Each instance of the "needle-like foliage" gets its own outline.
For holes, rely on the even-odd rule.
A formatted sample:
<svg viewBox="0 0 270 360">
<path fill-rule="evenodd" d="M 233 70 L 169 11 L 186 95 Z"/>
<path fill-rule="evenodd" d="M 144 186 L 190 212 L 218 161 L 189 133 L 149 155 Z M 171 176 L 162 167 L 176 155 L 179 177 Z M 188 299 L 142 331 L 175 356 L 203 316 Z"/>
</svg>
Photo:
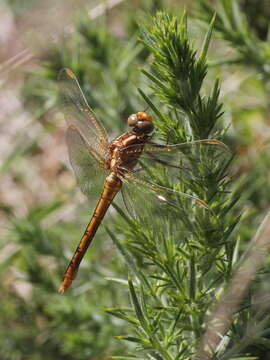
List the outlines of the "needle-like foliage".
<svg viewBox="0 0 270 360">
<path fill-rule="evenodd" d="M 110 313 L 129 322 L 133 331 L 132 335 L 120 336 L 123 339 L 137 343 L 136 358 L 167 359 L 189 359 L 195 351 L 204 329 L 204 321 L 207 313 L 217 295 L 217 289 L 225 285 L 231 275 L 233 262 L 233 255 L 236 244 L 232 233 L 239 220 L 238 216 L 232 218 L 233 208 L 237 201 L 228 191 L 231 154 L 224 148 L 208 153 L 202 148 L 199 153 L 191 150 L 188 155 L 194 164 L 188 177 L 179 170 L 177 188 L 184 192 L 197 196 L 208 204 L 210 210 L 194 204 L 188 199 L 181 202 L 182 206 L 181 211 L 167 209 L 162 212 L 149 210 L 148 217 L 137 221 L 129 218 L 121 212 L 123 217 L 126 238 L 125 245 L 112 236 L 125 257 L 132 275 L 128 282 L 132 306 L 128 309 L 108 309 Z M 215 18 L 212 19 L 200 50 L 195 50 L 188 34 L 187 16 L 185 12 L 180 20 L 173 16 L 159 11 L 149 26 L 143 28 L 141 39 L 152 55 L 151 69 L 141 71 L 147 76 L 152 92 L 150 97 L 140 90 L 141 94 L 155 115 L 155 124 L 157 128 L 157 137 L 162 141 L 177 143 L 212 137 L 221 139 L 224 131 L 218 122 L 222 115 L 222 106 L 219 100 L 219 81 L 215 82 L 209 94 L 203 94 L 203 85 L 207 72 L 207 52 Z M 155 174 L 156 178 L 161 177 L 168 185 L 172 179 L 164 179 L 165 174 Z M 146 206 L 152 199 L 146 199 L 141 208 Z M 128 249 L 130 256 L 123 250 L 124 246 Z M 136 206 L 136 196 L 133 204 Z"/>
<path fill-rule="evenodd" d="M 215 27 L 220 36 L 224 39 L 236 50 L 236 54 L 232 57 L 219 61 L 220 64 L 238 64 L 249 66 L 259 72 L 265 81 L 269 81 L 270 75 L 270 44 L 269 3 L 262 1 L 243 1 L 241 7 L 241 2 L 237 0 L 220 0 L 216 9 L 207 1 L 201 1 L 201 10 L 199 14 L 200 18 L 207 22 L 211 19 L 213 13 L 217 11 Z M 247 11 L 243 12 L 243 7 Z"/>
</svg>

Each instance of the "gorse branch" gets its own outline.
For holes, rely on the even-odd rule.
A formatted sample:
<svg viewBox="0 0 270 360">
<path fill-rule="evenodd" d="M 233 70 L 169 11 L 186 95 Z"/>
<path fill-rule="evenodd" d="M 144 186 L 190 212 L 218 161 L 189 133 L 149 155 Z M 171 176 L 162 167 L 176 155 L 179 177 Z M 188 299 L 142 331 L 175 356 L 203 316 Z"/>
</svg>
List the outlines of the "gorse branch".
<svg viewBox="0 0 270 360">
<path fill-rule="evenodd" d="M 233 230 L 240 219 L 232 216 L 233 208 L 237 201 L 226 191 L 229 181 L 227 177 L 231 159 L 225 148 L 187 146 L 183 151 L 179 168 L 172 173 L 171 169 L 167 171 L 162 165 L 149 173 L 153 180 L 187 194 L 194 195 L 205 201 L 210 206 L 211 211 L 193 203 L 189 197 L 179 197 L 177 207 L 162 207 L 150 196 L 141 196 L 139 188 L 134 196 L 134 205 L 139 206 L 139 214 L 131 219 L 119 211 L 123 219 L 119 226 L 119 232 L 124 233 L 126 239 L 124 243 L 112 237 L 126 260 L 127 265 L 135 276 L 129 279 L 129 288 L 132 307 L 128 309 L 108 309 L 111 314 L 127 321 L 133 333 L 120 338 L 137 343 L 137 351 L 133 358 L 170 359 L 189 359 L 195 351 L 200 337 L 203 332 L 203 320 L 215 297 L 217 287 L 224 285 L 231 272 L 235 244 L 232 235 Z M 221 137 L 223 130 L 217 126 L 222 113 L 219 98 L 219 85 L 217 80 L 209 96 L 202 96 L 202 89 L 207 70 L 207 51 L 214 23 L 213 17 L 198 56 L 187 33 L 187 17 L 185 12 L 180 20 L 160 11 L 153 19 L 153 23 L 142 30 L 141 40 L 154 56 L 150 70 L 142 70 L 149 80 L 153 94 L 151 98 L 140 89 L 140 93 L 155 115 L 154 121 L 159 139 L 167 142 L 176 143 L 209 137 Z"/>
<path fill-rule="evenodd" d="M 196 56 L 197 52 L 188 39 L 187 28 L 187 17 L 185 12 L 180 22 L 175 18 L 163 13 L 158 13 L 151 28 L 142 32 L 142 40 L 154 56 L 151 72 L 143 70 L 143 72 L 151 81 L 154 94 L 174 110 L 178 111 L 181 115 L 186 117 L 190 127 L 190 131 L 186 132 L 187 138 L 190 137 L 195 139 L 208 137 L 220 116 L 222 115 L 221 106 L 218 102 L 219 86 L 217 81 L 213 89 L 213 93 L 208 97 L 201 96 L 201 87 L 207 71 L 206 55 L 215 19 L 214 16 L 211 22 L 200 52 L 200 56 Z M 167 29 L 164 24 L 168 25 Z"/>
</svg>

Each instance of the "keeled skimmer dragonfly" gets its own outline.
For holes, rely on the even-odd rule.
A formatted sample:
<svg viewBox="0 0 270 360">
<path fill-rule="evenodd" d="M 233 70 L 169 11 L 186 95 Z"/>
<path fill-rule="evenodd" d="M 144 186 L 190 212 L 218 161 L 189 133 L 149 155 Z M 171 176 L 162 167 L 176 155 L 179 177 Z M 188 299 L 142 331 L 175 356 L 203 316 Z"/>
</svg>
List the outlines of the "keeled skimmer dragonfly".
<svg viewBox="0 0 270 360">
<path fill-rule="evenodd" d="M 60 87 L 65 99 L 63 110 L 68 125 L 67 134 L 67 139 L 70 161 L 81 189 L 89 198 L 98 194 L 99 200 L 78 246 L 66 270 L 59 292 L 63 293 L 72 283 L 84 255 L 93 239 L 96 232 L 101 222 L 116 194 L 121 190 L 127 207 L 133 211 L 133 202 L 136 202 L 136 196 L 140 193 L 141 206 L 146 206 L 147 199 L 150 195 L 150 201 L 162 204 L 177 205 L 172 199 L 175 195 L 188 198 L 208 210 L 208 205 L 196 196 L 154 183 L 151 172 L 157 166 L 179 172 L 190 173 L 189 165 L 190 159 L 189 154 L 204 151 L 211 156 L 213 150 L 224 151 L 225 145 L 220 141 L 213 139 L 207 139 L 172 145 L 165 145 L 157 144 L 151 141 L 154 128 L 151 116 L 144 111 L 140 111 L 128 117 L 127 122 L 131 129 L 110 142 L 103 126 L 97 119 L 90 107 L 73 72 L 68 69 L 63 69 L 60 74 Z M 103 184 L 100 193 L 94 184 Z"/>
</svg>

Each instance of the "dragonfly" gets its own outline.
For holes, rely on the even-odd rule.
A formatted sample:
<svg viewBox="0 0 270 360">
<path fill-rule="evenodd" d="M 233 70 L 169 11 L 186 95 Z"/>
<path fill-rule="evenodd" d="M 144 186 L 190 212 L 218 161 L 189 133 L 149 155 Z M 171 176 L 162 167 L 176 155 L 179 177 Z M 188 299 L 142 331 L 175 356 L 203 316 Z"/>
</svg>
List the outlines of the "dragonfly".
<svg viewBox="0 0 270 360">
<path fill-rule="evenodd" d="M 152 136 L 154 129 L 152 117 L 144 111 L 139 111 L 129 116 L 126 122 L 131 129 L 110 141 L 105 129 L 90 107 L 75 75 L 70 69 L 66 68 L 60 71 L 59 80 L 60 87 L 64 100 L 62 110 L 68 125 L 66 139 L 71 164 L 82 192 L 90 198 L 99 196 L 96 207 L 66 270 L 58 292 L 64 293 L 70 286 L 76 275 L 82 260 L 115 196 L 121 191 L 124 203 L 130 214 L 134 214 L 134 205 L 139 195 L 140 213 L 145 209 L 148 201 L 155 207 L 164 204 L 174 207 L 179 206 L 173 199 L 174 195 L 189 199 L 209 211 L 209 206 L 202 200 L 194 195 L 154 182 L 156 168 L 166 169 L 189 174 L 192 169 L 186 164 L 191 162 L 190 154 L 200 153 L 204 150 L 217 149 L 222 153 L 226 145 L 217 139 L 206 139 L 171 145 L 165 144 L 159 144 L 152 141 Z M 172 178 L 176 177 L 175 172 Z M 100 189 L 95 185 L 99 184 Z"/>
</svg>

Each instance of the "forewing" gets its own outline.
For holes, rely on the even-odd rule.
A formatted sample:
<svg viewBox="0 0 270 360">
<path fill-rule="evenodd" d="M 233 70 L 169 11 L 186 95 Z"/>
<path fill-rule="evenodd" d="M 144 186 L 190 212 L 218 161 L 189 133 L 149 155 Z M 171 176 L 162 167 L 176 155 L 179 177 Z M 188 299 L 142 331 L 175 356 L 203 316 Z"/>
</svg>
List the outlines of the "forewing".
<svg viewBox="0 0 270 360">
<path fill-rule="evenodd" d="M 136 152 L 141 152 L 138 162 L 134 170 L 134 175 L 143 180 L 156 182 L 166 187 L 174 187 L 183 181 L 186 183 L 195 183 L 202 179 L 211 178 L 211 176 L 217 176 L 220 169 L 220 163 L 225 164 L 229 159 L 231 155 L 225 144 L 217 140 L 209 139 L 173 145 L 161 145 L 153 143 L 148 143 L 137 146 L 129 146 L 124 149 L 131 159 L 136 156 Z"/>
<path fill-rule="evenodd" d="M 170 223 L 172 224 L 176 221 L 182 224 L 176 231 L 180 228 L 185 231 L 189 231 L 194 225 L 191 218 L 185 216 L 192 209 L 193 205 L 196 206 L 196 214 L 199 214 L 197 222 L 202 224 L 197 228 L 198 232 L 204 231 L 211 232 L 215 231 L 216 227 L 216 219 L 210 207 L 199 196 L 201 189 L 201 180 L 205 185 L 209 181 L 211 184 L 211 177 L 219 176 L 221 161 L 222 163 L 230 158 L 230 153 L 224 144 L 216 140 L 211 140 L 207 139 L 184 144 L 170 145 L 160 145 L 152 143 L 143 144 L 141 147 L 135 146 L 130 146 L 125 148 L 125 152 L 129 154 L 131 160 L 136 158 L 136 152 L 141 152 L 137 165 L 133 170 L 123 169 L 123 175 L 122 180 L 124 184 L 122 190 L 124 202 L 130 215 L 148 227 L 157 221 L 165 226 L 168 219 L 171 219 Z M 205 216 L 205 211 L 209 214 Z"/>
<path fill-rule="evenodd" d="M 75 76 L 71 70 L 67 69 L 63 69 L 59 75 L 59 84 L 63 98 L 63 106 L 61 109 L 64 113 L 68 125 L 75 125 L 81 134 L 83 134 L 89 146 L 101 155 L 105 155 L 108 150 L 108 136 L 103 126 L 97 119 L 93 111 L 89 106 L 85 97 Z"/>
<path fill-rule="evenodd" d="M 89 146 L 86 141 L 84 137 L 78 130 L 74 125 L 68 127 L 66 138 L 68 149 L 70 161 L 76 177 L 78 184 L 80 187 L 82 192 L 91 200 L 96 200 L 100 195 L 104 182 L 107 172 L 105 169 L 105 163 L 104 159 Z"/>
</svg>

